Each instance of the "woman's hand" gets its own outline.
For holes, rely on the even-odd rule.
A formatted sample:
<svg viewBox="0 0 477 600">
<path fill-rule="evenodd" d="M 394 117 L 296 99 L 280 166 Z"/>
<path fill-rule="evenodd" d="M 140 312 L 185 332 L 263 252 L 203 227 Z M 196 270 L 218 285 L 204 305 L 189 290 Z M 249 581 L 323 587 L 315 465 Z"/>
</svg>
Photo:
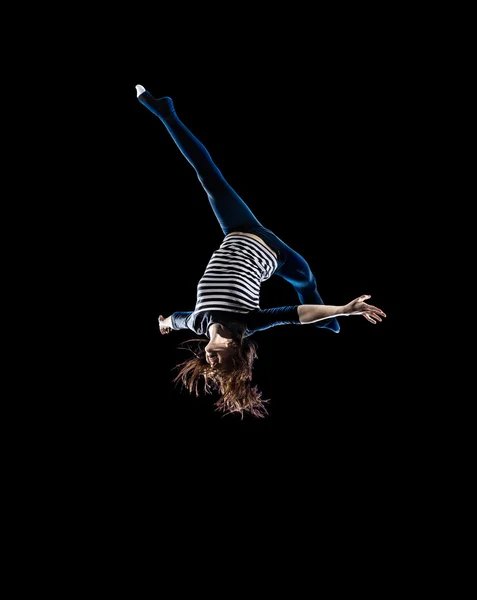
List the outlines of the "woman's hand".
<svg viewBox="0 0 477 600">
<path fill-rule="evenodd" d="M 380 309 L 364 302 L 372 296 L 369 295 L 362 295 L 344 306 L 344 312 L 346 316 L 357 315 L 363 315 L 370 323 L 376 324 L 377 321 L 382 322 L 382 317 L 386 318 L 386 314 Z"/>
<path fill-rule="evenodd" d="M 159 321 L 159 325 L 160 333 L 163 335 L 169 334 L 172 330 L 172 327 L 170 322 L 170 318 L 169 316 L 166 320 L 162 315 L 160 315 L 158 321 Z"/>
</svg>

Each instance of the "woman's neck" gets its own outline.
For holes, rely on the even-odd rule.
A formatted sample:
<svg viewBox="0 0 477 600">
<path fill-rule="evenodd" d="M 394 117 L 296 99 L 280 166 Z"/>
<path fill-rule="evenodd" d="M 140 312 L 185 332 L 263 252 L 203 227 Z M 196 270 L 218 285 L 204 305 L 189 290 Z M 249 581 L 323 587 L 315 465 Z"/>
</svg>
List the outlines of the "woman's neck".
<svg viewBox="0 0 477 600">
<path fill-rule="evenodd" d="M 230 330 L 222 324 L 218 323 L 214 323 L 210 325 L 209 330 L 210 342 L 226 342 L 232 338 L 232 334 Z"/>
</svg>

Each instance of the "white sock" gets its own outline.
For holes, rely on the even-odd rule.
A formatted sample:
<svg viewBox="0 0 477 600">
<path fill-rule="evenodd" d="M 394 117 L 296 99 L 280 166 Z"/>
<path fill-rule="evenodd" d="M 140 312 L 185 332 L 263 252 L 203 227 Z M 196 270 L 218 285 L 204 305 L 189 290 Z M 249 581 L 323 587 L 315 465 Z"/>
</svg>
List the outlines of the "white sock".
<svg viewBox="0 0 477 600">
<path fill-rule="evenodd" d="M 137 94 L 137 98 L 138 97 L 146 91 L 144 87 L 140 85 L 136 85 Z"/>
</svg>

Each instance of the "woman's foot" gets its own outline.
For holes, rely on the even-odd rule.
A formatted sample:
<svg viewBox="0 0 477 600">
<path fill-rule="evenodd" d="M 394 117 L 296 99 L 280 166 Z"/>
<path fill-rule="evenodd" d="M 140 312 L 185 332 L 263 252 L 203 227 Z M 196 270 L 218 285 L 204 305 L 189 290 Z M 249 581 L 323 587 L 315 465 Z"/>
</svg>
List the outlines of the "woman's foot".
<svg viewBox="0 0 477 600">
<path fill-rule="evenodd" d="M 137 97 L 139 101 L 155 115 L 163 119 L 167 118 L 175 114 L 173 103 L 171 98 L 167 97 L 156 99 L 141 85 L 136 85 Z"/>
</svg>

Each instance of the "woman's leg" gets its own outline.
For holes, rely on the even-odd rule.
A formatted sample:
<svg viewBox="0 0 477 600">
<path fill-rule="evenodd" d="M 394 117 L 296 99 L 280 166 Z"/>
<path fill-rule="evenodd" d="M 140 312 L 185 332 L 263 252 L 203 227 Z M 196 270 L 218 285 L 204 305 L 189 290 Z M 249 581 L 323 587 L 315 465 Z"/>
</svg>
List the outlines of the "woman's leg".
<svg viewBox="0 0 477 600">
<path fill-rule="evenodd" d="M 305 259 L 297 252 L 280 240 L 282 245 L 281 252 L 285 258 L 284 261 L 277 270 L 275 274 L 283 278 L 293 286 L 297 294 L 301 304 L 318 304 L 323 305 L 324 303 L 317 289 L 317 284 L 316 279 L 310 267 Z M 333 318 L 317 322 L 315 326 L 319 328 L 327 328 L 337 333 L 341 330 L 337 319 Z"/>
<path fill-rule="evenodd" d="M 308 264 L 303 257 L 268 230 L 264 228 L 244 202 L 230 186 L 212 160 L 206 148 L 177 117 L 171 98 L 167 97 L 156 99 L 139 85 L 138 90 L 138 100 L 163 122 L 167 130 L 182 153 L 194 169 L 209 199 L 211 206 L 224 234 L 228 233 L 235 228 L 243 226 L 246 231 L 251 231 L 263 236 L 266 241 L 279 251 L 281 256 L 280 265 L 275 273 L 293 285 L 301 304 L 325 304 L 317 290 L 316 280 Z M 330 329 L 338 333 L 340 329 L 337 319 L 318 322 L 315 327 Z M 266 231 L 272 236 L 263 235 Z"/>
<path fill-rule="evenodd" d="M 215 164 L 206 148 L 179 119 L 176 114 L 172 99 L 168 97 L 156 99 L 141 86 L 137 86 L 138 100 L 160 119 L 181 152 L 194 169 L 208 197 L 211 206 L 224 234 L 228 234 L 231 230 L 240 226 L 252 227 L 261 225 L 249 208 L 227 182 Z"/>
</svg>

